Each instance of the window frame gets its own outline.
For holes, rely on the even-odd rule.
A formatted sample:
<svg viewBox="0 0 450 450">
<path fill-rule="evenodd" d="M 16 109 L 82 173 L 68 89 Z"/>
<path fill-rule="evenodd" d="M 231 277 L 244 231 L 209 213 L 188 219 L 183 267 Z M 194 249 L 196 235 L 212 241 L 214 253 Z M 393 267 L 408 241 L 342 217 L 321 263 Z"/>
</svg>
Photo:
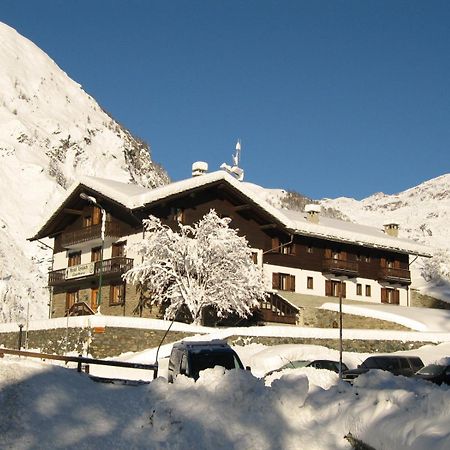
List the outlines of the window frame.
<svg viewBox="0 0 450 450">
<path fill-rule="evenodd" d="M 117 306 L 122 305 L 125 303 L 126 291 L 126 283 L 122 282 L 123 283 L 115 283 L 110 285 L 110 289 L 109 304 L 111 306 Z M 116 295 L 116 291 L 118 293 L 117 296 L 117 300 L 115 300 Z"/>
</svg>

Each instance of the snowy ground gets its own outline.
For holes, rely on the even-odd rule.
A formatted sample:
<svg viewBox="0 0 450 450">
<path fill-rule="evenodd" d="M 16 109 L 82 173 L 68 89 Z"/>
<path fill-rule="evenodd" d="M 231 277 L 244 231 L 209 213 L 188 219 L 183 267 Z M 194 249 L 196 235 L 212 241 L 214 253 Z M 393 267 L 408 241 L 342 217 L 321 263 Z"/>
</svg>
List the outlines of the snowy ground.
<svg viewBox="0 0 450 450">
<path fill-rule="evenodd" d="M 163 376 L 149 384 L 134 386 L 113 385 L 97 383 L 69 368 L 10 357 L 0 359 L 0 448 L 11 449 L 281 449 L 351 449 L 344 437 L 348 432 L 379 450 L 423 449 L 446 450 L 450 449 L 450 388 L 376 371 L 358 378 L 352 386 L 340 381 L 335 373 L 311 368 L 287 370 L 267 379 L 257 377 L 284 363 L 284 358 L 301 358 L 336 357 L 336 352 L 317 346 L 287 345 L 267 348 L 261 345 L 236 347 L 245 364 L 252 364 L 252 373 L 245 371 L 224 372 L 219 367 L 205 371 L 197 383 L 180 376 L 172 386 Z M 427 364 L 450 354 L 450 343 L 430 345 L 416 351 Z M 148 362 L 155 350 L 149 350 L 126 358 Z M 344 361 L 352 367 L 366 355 L 344 354 Z M 118 376 L 114 369 L 108 369 L 110 377 Z"/>
<path fill-rule="evenodd" d="M 264 378 L 266 373 L 296 359 L 338 359 L 338 352 L 318 345 L 282 345 L 270 347 L 256 344 L 235 347 L 245 365 L 251 366 L 251 371 L 225 372 L 219 368 L 204 371 L 197 383 L 180 376 L 173 385 L 166 382 L 167 365 L 171 344 L 162 346 L 159 353 L 160 377 L 146 385 L 130 386 L 95 383 L 85 373 L 79 374 L 72 367 L 11 357 L 0 358 L 0 449 L 200 449 L 282 449 L 331 450 L 352 448 L 344 437 L 348 432 L 379 450 L 448 450 L 450 446 L 450 388 L 376 371 L 359 377 L 352 386 L 340 381 L 335 373 L 309 368 L 286 370 Z M 385 314 L 389 312 L 396 321 L 408 321 L 422 331 L 344 330 L 344 337 L 379 339 L 426 340 L 431 344 L 406 353 L 420 356 L 425 364 L 450 356 L 450 334 L 447 323 L 449 318 L 445 310 L 424 316 L 424 311 L 386 307 Z M 337 337 L 338 330 L 283 326 L 230 329 L 211 329 L 175 323 L 174 330 L 202 333 L 193 339 L 225 338 L 237 334 L 278 336 Z M 116 326 L 166 329 L 168 322 L 146 319 L 92 316 L 35 321 L 29 324 L 29 329 L 50 328 L 65 326 Z M 91 374 L 113 378 L 152 380 L 152 374 L 141 370 L 111 368 L 104 366 L 91 366 Z M 147 363 L 155 362 L 156 348 L 140 352 L 124 354 L 114 359 Z M 368 354 L 343 352 L 343 361 L 351 368 L 356 367 Z M 0 331 L 17 331 L 17 324 L 1 324 Z M 360 314 L 374 314 L 370 309 Z"/>
</svg>

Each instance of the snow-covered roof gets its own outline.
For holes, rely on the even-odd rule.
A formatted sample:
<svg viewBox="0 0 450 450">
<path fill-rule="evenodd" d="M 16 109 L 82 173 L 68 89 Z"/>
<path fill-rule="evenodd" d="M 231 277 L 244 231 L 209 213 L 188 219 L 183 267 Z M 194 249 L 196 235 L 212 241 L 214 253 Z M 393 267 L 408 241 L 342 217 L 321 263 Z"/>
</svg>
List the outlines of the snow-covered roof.
<svg viewBox="0 0 450 450">
<path fill-rule="evenodd" d="M 300 234 L 312 235 L 327 239 L 340 241 L 357 245 L 369 246 L 375 248 L 389 249 L 402 252 L 424 256 L 431 256 L 430 250 L 425 246 L 421 244 L 407 239 L 390 236 L 380 229 L 368 226 L 321 216 L 318 223 L 313 223 L 307 220 L 306 213 L 284 209 L 279 212 L 289 218 L 293 230 Z"/>
<path fill-rule="evenodd" d="M 318 223 L 313 223 L 308 220 L 307 213 L 277 208 L 268 203 L 258 192 L 258 190 L 248 187 L 246 183 L 239 182 L 225 171 L 216 171 L 202 175 L 182 180 L 163 186 L 151 189 L 146 188 L 133 184 L 129 184 L 107 179 L 92 177 L 83 177 L 68 190 L 66 200 L 81 184 L 86 187 L 98 192 L 131 210 L 144 207 L 158 201 L 222 181 L 227 183 L 293 233 L 353 244 L 367 246 L 423 256 L 431 256 L 429 249 L 425 246 L 413 241 L 387 235 L 380 229 L 321 216 Z"/>
</svg>

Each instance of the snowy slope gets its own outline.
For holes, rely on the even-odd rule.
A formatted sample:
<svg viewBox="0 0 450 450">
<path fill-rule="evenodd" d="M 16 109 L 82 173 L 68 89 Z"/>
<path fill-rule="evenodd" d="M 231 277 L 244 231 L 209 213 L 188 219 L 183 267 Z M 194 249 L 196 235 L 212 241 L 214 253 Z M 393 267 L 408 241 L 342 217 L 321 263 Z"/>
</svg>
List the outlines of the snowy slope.
<svg viewBox="0 0 450 450">
<path fill-rule="evenodd" d="M 120 181 L 137 183 L 147 187 L 154 187 L 168 182 L 168 177 L 164 170 L 152 162 L 147 145 L 134 138 L 131 134 L 104 112 L 94 99 L 84 92 L 81 86 L 72 80 L 42 51 L 7 25 L 0 23 L 0 170 L 0 320 L 10 320 L 26 313 L 26 305 L 30 299 L 30 313 L 36 317 L 45 317 L 48 296 L 45 290 L 48 252 L 39 248 L 39 244 L 26 242 L 26 238 L 31 236 L 48 211 L 53 208 L 64 191 L 76 177 L 83 175 L 103 176 Z"/>
<path fill-rule="evenodd" d="M 412 264 L 413 287 L 418 288 L 424 293 L 428 293 L 442 299 L 450 300 L 450 174 L 446 174 L 394 195 L 378 193 L 360 201 L 350 198 L 325 199 L 320 202 L 323 207 L 336 209 L 350 218 L 351 221 L 381 228 L 386 221 L 394 221 L 400 224 L 400 237 L 405 237 L 429 245 L 434 255 L 432 259 L 420 259 Z"/>
</svg>

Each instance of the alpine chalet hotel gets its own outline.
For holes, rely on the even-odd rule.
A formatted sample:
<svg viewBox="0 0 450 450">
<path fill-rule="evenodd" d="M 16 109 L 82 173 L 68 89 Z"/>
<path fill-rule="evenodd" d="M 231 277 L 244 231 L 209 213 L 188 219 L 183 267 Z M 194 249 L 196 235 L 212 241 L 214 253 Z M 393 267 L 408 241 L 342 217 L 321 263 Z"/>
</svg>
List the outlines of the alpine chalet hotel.
<svg viewBox="0 0 450 450">
<path fill-rule="evenodd" d="M 398 224 L 387 223 L 383 230 L 321 216 L 318 205 L 309 205 L 301 212 L 275 208 L 259 196 L 251 186 L 238 180 L 225 170 L 207 173 L 203 164 L 195 163 L 192 178 L 153 189 L 100 178 L 86 177 L 70 189 L 62 203 L 31 240 L 50 238 L 54 241 L 53 267 L 48 280 L 51 293 L 50 316 L 55 317 L 96 312 L 101 288 L 101 314 L 152 317 L 159 316 L 156 308 L 137 310 L 139 294 L 133 285 L 125 284 L 121 277 L 137 260 L 137 255 L 132 254 L 131 245 L 143 238 L 142 220 L 151 215 L 157 216 L 166 224 L 175 229 L 178 223 L 193 224 L 213 209 L 221 216 L 232 218 L 230 225 L 246 237 L 253 251 L 255 264 L 261 265 L 268 280 L 269 297 L 261 306 L 261 314 L 264 321 L 294 324 L 303 301 L 314 299 L 326 301 L 338 296 L 342 285 L 342 298 L 363 302 L 409 305 L 409 286 L 411 282 L 409 267 L 410 255 L 430 257 L 427 248 L 415 242 L 398 237 Z M 100 239 L 103 214 L 105 218 L 104 240 Z"/>
</svg>

